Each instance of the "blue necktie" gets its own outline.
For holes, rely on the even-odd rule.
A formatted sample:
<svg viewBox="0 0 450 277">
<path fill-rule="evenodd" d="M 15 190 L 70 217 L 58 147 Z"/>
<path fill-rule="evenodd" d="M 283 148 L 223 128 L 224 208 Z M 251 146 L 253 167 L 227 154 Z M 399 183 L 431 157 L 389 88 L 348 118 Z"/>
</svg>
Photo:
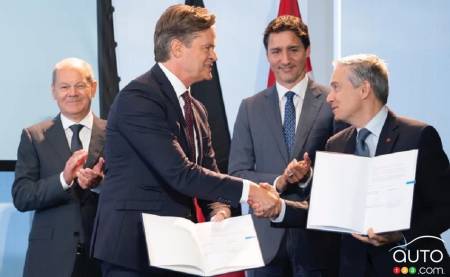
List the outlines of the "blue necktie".
<svg viewBox="0 0 450 277">
<path fill-rule="evenodd" d="M 295 127 L 296 123 L 295 108 L 293 101 L 293 96 L 294 98 L 295 93 L 291 91 L 289 91 L 285 93 L 286 99 L 284 115 L 284 120 L 283 131 L 285 142 L 286 143 L 289 155 L 293 154 L 292 153 L 295 140 Z"/>
<path fill-rule="evenodd" d="M 354 153 L 355 155 L 368 157 L 370 156 L 370 152 L 368 146 L 365 141 L 368 136 L 369 136 L 371 132 L 367 129 L 365 128 L 361 128 L 357 135 L 355 151 Z"/>
</svg>

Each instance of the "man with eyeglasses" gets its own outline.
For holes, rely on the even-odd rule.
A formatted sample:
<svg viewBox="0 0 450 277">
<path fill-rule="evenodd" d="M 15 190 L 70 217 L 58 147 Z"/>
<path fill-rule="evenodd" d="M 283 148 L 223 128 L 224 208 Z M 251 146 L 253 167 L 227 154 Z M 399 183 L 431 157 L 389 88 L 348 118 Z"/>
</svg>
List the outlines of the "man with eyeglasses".
<svg viewBox="0 0 450 277">
<path fill-rule="evenodd" d="M 95 116 L 91 111 L 91 101 L 95 95 L 97 84 L 90 65 L 79 58 L 67 58 L 57 63 L 54 68 L 51 88 L 53 96 L 61 112 L 54 118 L 34 125 L 23 130 L 17 156 L 15 179 L 12 189 L 14 204 L 19 211 L 35 211 L 29 238 L 29 242 L 23 275 L 28 277 L 39 276 L 69 276 L 80 277 L 101 276 L 97 262 L 89 258 L 87 245 L 90 241 L 93 223 L 97 207 L 98 195 L 95 189 L 103 177 L 103 148 L 105 136 L 105 121 Z"/>
</svg>

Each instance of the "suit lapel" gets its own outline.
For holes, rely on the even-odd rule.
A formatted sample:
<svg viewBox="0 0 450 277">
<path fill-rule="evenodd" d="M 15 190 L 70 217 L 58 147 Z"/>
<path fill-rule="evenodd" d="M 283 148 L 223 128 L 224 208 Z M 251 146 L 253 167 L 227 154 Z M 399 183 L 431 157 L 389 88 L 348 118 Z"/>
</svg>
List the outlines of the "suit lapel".
<svg viewBox="0 0 450 277">
<path fill-rule="evenodd" d="M 163 93 L 163 95 L 167 98 L 169 103 L 171 107 L 175 112 L 177 116 L 177 120 L 180 124 L 179 129 L 181 136 L 179 141 L 186 154 L 189 149 L 187 139 L 185 128 L 186 128 L 186 123 L 181 109 L 180 104 L 175 91 L 174 91 L 173 87 L 170 82 L 161 69 L 157 63 L 151 70 L 156 81 L 160 84 L 160 88 Z"/>
<path fill-rule="evenodd" d="M 318 91 L 314 89 L 313 82 L 312 80 L 309 80 L 302 107 L 298 124 L 297 125 L 296 135 L 294 149 L 292 157 L 289 159 L 298 158 L 303 159 L 303 157 L 297 157 L 301 153 L 304 146 L 310 133 L 318 113 L 323 103 L 320 97 L 321 95 Z"/>
<path fill-rule="evenodd" d="M 99 123 L 100 120 L 94 115 L 91 137 L 88 153 L 88 158 L 86 163 L 86 167 L 90 167 L 91 168 L 97 163 L 98 159 L 102 153 L 104 145 L 104 136 L 103 134 L 104 132 L 100 126 Z"/>
<path fill-rule="evenodd" d="M 343 141 L 345 141 L 343 152 L 344 153 L 350 154 L 354 154 L 356 146 L 356 143 L 357 129 L 353 127 L 352 126 L 350 131 L 345 134 L 345 137 Z"/>
<path fill-rule="evenodd" d="M 196 102 L 197 100 L 193 98 L 193 111 L 195 122 L 194 121 L 195 127 L 194 133 L 195 131 L 197 138 L 197 145 L 198 153 L 197 164 L 202 164 L 203 154 L 202 156 L 203 150 L 203 144 L 202 137 L 203 137 L 201 125 L 203 122 L 200 116 L 198 104 Z"/>
<path fill-rule="evenodd" d="M 266 95 L 265 104 L 265 111 L 264 115 L 266 116 L 267 121 L 266 121 L 272 134 L 273 135 L 281 155 L 286 162 L 286 164 L 289 163 L 289 157 L 287 147 L 283 137 L 283 133 L 279 103 L 278 94 L 275 86 L 274 86 L 266 90 L 265 97 Z"/>
<path fill-rule="evenodd" d="M 71 155 L 71 151 L 61 122 L 60 114 L 53 119 L 53 125 L 49 128 L 46 131 L 45 137 L 51 146 L 58 154 L 57 156 L 61 158 L 61 164 L 65 164 Z"/>
<path fill-rule="evenodd" d="M 396 141 L 397 141 L 399 135 L 398 130 L 398 126 L 395 115 L 389 110 L 388 113 L 385 123 L 380 134 L 380 135 L 377 146 L 376 152 L 375 156 L 391 153 Z"/>
</svg>

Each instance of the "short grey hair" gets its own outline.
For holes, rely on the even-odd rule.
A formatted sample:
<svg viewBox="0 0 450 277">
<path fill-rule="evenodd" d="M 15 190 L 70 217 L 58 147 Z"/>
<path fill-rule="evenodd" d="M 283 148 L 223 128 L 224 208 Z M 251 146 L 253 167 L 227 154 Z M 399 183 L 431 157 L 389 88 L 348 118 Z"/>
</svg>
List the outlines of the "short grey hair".
<svg viewBox="0 0 450 277">
<path fill-rule="evenodd" d="M 96 81 L 95 80 L 92 67 L 90 64 L 83 60 L 79 58 L 73 57 L 69 57 L 71 58 L 66 58 L 58 62 L 54 67 L 52 74 L 52 85 L 54 85 L 56 81 L 57 75 L 57 71 L 63 68 L 75 68 L 83 70 L 87 74 L 86 78 L 89 83 L 91 84 Z"/>
<path fill-rule="evenodd" d="M 332 63 L 335 68 L 339 65 L 346 66 L 350 69 L 351 73 L 348 80 L 352 83 L 353 87 L 357 87 L 361 85 L 363 81 L 368 81 L 372 88 L 376 97 L 384 104 L 386 104 L 388 99 L 389 91 L 388 74 L 389 76 L 387 65 L 384 60 L 373 54 L 359 54 L 347 56 L 336 60 Z"/>
</svg>

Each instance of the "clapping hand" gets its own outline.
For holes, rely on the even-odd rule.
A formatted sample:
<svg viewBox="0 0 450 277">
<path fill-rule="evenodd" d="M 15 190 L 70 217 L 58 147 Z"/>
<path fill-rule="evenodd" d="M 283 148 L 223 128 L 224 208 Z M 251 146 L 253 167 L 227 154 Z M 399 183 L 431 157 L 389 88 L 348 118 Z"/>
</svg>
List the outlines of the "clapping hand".
<svg viewBox="0 0 450 277">
<path fill-rule="evenodd" d="M 103 178 L 104 174 L 103 173 L 103 167 L 105 162 L 103 158 L 101 156 L 98 161 L 91 170 L 91 168 L 81 168 L 77 171 L 76 175 L 78 179 L 78 183 L 81 188 L 83 189 L 87 189 L 94 188 L 100 183 Z"/>
<path fill-rule="evenodd" d="M 299 161 L 295 159 L 288 164 L 282 175 L 279 176 L 277 180 L 276 187 L 278 191 L 284 191 L 289 184 L 297 184 L 307 176 L 310 172 L 311 165 L 311 161 L 307 152 L 304 152 L 303 160 Z"/>
</svg>

